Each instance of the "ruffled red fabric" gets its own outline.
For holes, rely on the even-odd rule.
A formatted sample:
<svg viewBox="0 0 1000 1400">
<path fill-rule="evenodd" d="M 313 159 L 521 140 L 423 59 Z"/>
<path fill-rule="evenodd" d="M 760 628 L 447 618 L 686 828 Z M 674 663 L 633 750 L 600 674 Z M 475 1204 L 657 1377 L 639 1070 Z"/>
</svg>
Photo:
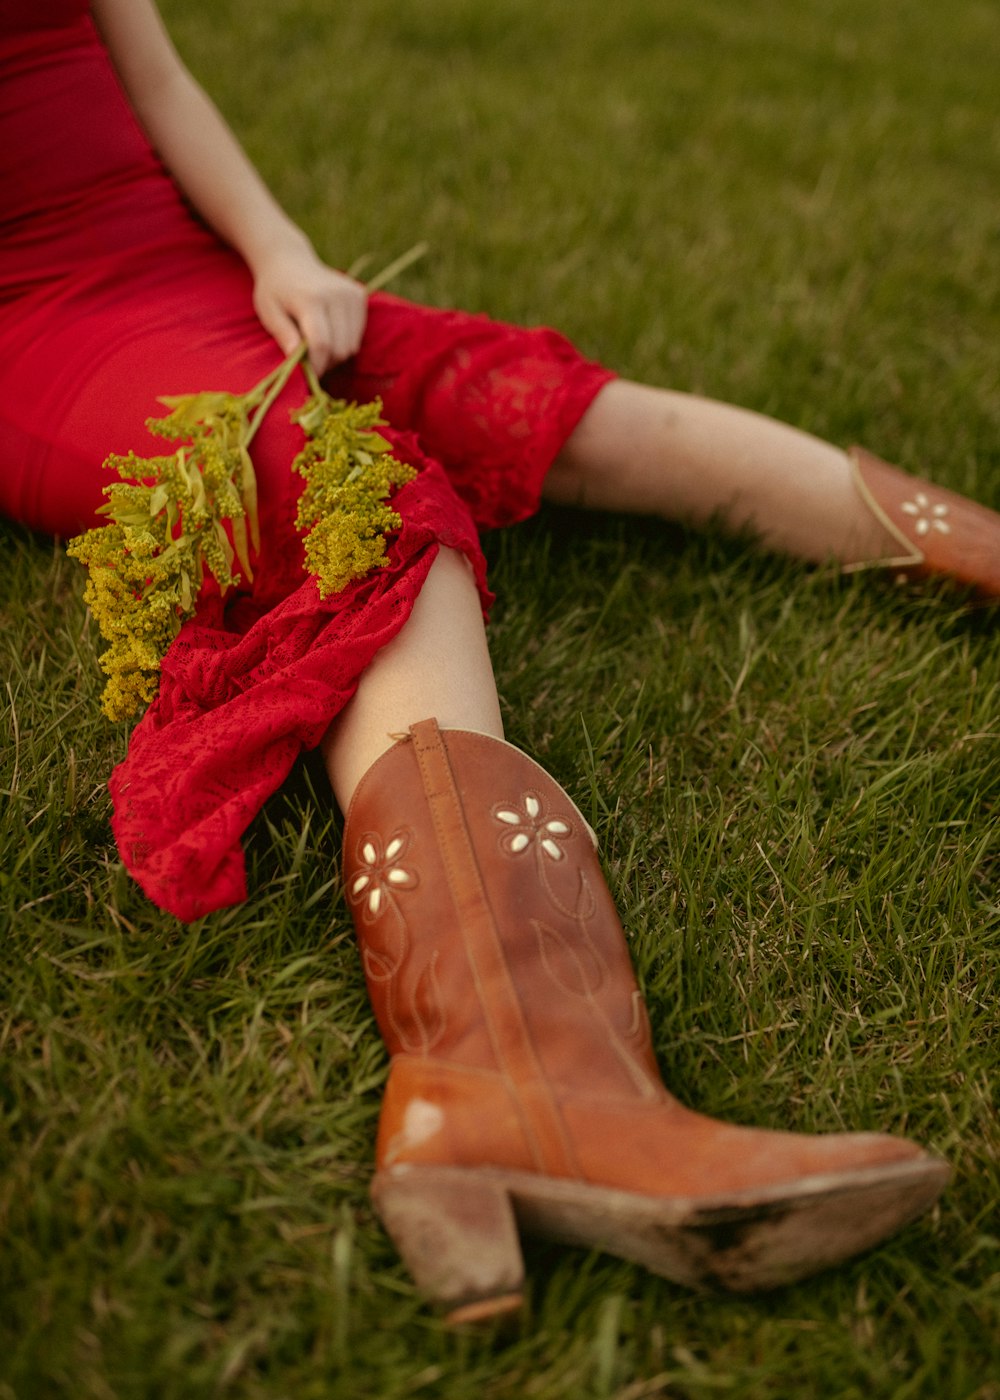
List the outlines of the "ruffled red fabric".
<svg viewBox="0 0 1000 1400">
<path fill-rule="evenodd" d="M 310 577 L 279 604 L 255 619 L 253 608 L 223 610 L 218 598 L 206 605 L 197 619 L 186 624 L 164 660 L 159 694 L 132 733 L 127 757 L 112 774 L 113 828 L 124 862 L 151 900 L 186 921 L 246 897 L 245 865 L 240 837 L 265 800 L 280 786 L 300 751 L 317 746 L 333 719 L 354 693 L 360 676 L 378 650 L 401 630 L 441 544 L 463 551 L 472 562 L 485 607 L 489 602 L 482 556 L 467 511 L 459 504 L 440 467 L 424 458 L 412 440 L 387 431 L 399 456 L 422 468 L 419 476 L 400 490 L 393 503 L 403 516 L 403 526 L 389 548 L 387 565 L 324 600 Z"/>
</svg>

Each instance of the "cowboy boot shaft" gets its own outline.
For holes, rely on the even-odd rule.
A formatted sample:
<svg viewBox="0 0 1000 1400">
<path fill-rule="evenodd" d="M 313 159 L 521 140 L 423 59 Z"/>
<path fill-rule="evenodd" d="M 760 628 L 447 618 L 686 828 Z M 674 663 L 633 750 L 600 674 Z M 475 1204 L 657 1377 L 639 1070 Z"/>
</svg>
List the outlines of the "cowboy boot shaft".
<svg viewBox="0 0 1000 1400">
<path fill-rule="evenodd" d="M 345 883 L 360 934 L 364 969 L 380 1028 L 392 1055 L 429 1056 L 467 1069 L 508 1074 L 518 1083 L 542 1079 L 556 1091 L 587 1085 L 593 1092 L 618 1098 L 659 1099 L 664 1094 L 653 1057 L 645 1010 L 587 824 L 556 782 L 519 750 L 487 736 L 463 732 L 416 725 L 411 739 L 399 743 L 371 769 L 350 807 L 345 827 Z"/>
</svg>

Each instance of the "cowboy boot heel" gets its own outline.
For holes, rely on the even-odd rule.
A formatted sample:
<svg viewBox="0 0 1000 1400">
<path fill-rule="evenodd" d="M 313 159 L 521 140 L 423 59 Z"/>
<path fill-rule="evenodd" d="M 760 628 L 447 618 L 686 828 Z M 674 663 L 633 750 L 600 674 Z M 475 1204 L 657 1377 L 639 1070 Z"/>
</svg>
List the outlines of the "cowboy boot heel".
<svg viewBox="0 0 1000 1400">
<path fill-rule="evenodd" d="M 379 1216 L 421 1291 L 440 1307 L 448 1308 L 447 1319 L 450 1323 L 479 1322 L 520 1308 L 525 1269 L 510 1197 L 501 1182 L 473 1169 L 403 1166 L 378 1172 L 370 1189 Z"/>
</svg>

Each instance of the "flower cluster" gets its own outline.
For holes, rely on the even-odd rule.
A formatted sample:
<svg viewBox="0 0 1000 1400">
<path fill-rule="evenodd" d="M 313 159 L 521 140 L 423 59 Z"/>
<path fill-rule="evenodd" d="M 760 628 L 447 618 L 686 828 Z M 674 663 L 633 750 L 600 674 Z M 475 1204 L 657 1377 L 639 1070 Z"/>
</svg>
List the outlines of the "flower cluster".
<svg viewBox="0 0 1000 1400">
<path fill-rule="evenodd" d="M 100 660 L 108 679 L 101 705 L 110 719 L 123 719 L 151 700 L 157 687 L 160 662 L 185 617 L 192 616 L 205 569 L 212 574 L 223 592 L 239 577 L 233 573 L 234 553 L 222 521 L 233 523 L 245 570 L 250 569 L 246 548 L 246 510 L 222 452 L 213 442 L 208 450 L 198 453 L 197 444 L 181 448 L 172 456 L 142 458 L 133 453 L 110 457 L 105 464 L 122 478 L 105 490 L 108 501 L 99 511 L 111 518 L 108 524 L 90 529 L 70 542 L 67 551 L 90 569 L 84 596 L 108 645 Z"/>
<path fill-rule="evenodd" d="M 306 480 L 298 504 L 296 527 L 303 535 L 307 569 L 317 577 L 322 598 L 341 589 L 349 582 L 386 563 L 385 535 L 400 528 L 401 518 L 386 502 L 392 490 L 415 477 L 416 469 L 392 456 L 389 443 L 376 431 L 382 425 L 380 400 L 360 405 L 330 398 L 307 370 L 312 395 L 294 416 L 305 432 L 308 440 L 292 465 Z"/>
<path fill-rule="evenodd" d="M 125 719 L 150 701 L 156 692 L 161 661 L 184 621 L 193 614 L 206 573 L 212 575 L 222 594 L 243 578 L 252 583 L 252 552 L 259 550 L 256 483 L 249 448 L 258 427 L 305 353 L 304 344 L 247 393 L 205 392 L 161 399 L 170 413 L 146 424 L 156 437 L 182 443 L 172 456 L 113 455 L 103 464 L 122 478 L 104 489 L 109 501 L 98 509 L 110 521 L 71 540 L 67 552 L 89 567 L 85 598 L 108 645 L 99 663 L 108 677 L 101 704 L 109 719 Z M 325 394 L 309 365 L 305 366 L 310 395 L 293 417 L 306 432 L 307 443 L 292 465 L 305 479 L 296 524 L 305 535 L 305 557 L 324 597 L 385 562 L 385 533 L 400 528 L 400 516 L 385 503 L 393 488 L 413 478 L 416 469 L 395 459 L 379 432 L 381 404 L 350 405 Z"/>
<path fill-rule="evenodd" d="M 71 542 L 68 551 L 91 570 L 83 596 L 99 624 L 102 637 L 109 643 L 100 660 L 108 679 L 102 698 L 102 707 L 110 719 L 122 719 L 152 699 L 156 689 L 160 660 L 179 629 L 183 595 L 190 587 L 195 564 L 191 547 L 181 547 L 165 562 L 162 524 L 146 511 L 144 525 L 114 523 L 88 531 Z M 143 513 L 137 501 L 130 513 L 136 519 Z M 132 492 L 152 494 L 152 488 L 132 487 Z"/>
<path fill-rule="evenodd" d="M 259 548 L 256 481 L 248 449 L 259 423 L 295 365 L 287 361 L 244 394 L 221 392 L 196 393 L 160 399 L 170 412 L 163 418 L 147 420 L 150 433 L 164 440 L 182 442 L 174 454 L 165 456 L 111 455 L 103 465 L 121 478 L 104 489 L 108 500 L 98 511 L 110 521 L 71 540 L 67 552 L 89 568 L 84 597 L 108 646 L 99 663 L 108 677 L 101 706 L 112 720 L 125 719 L 150 701 L 156 692 L 161 661 L 185 619 L 193 615 L 205 575 L 210 573 L 223 593 L 243 576 L 252 581 L 251 550 Z M 242 573 L 233 572 L 237 559 Z"/>
</svg>

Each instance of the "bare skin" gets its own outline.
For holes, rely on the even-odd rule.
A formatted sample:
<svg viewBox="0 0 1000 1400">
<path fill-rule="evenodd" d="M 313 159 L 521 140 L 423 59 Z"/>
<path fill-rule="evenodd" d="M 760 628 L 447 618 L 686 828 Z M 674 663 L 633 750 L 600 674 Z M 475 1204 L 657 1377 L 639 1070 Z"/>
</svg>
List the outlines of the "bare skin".
<svg viewBox="0 0 1000 1400">
<path fill-rule="evenodd" d="M 688 394 L 620 380 L 605 386 L 572 434 L 548 476 L 544 495 L 557 503 L 650 515 L 697 525 L 716 518 L 734 530 L 751 529 L 767 547 L 816 563 L 832 560 L 849 563 L 884 557 L 898 548 L 864 504 L 854 487 L 847 454 L 814 436 L 754 412 Z"/>
<path fill-rule="evenodd" d="M 380 650 L 363 675 L 356 694 L 334 722 L 321 744 L 325 762 L 337 801 L 345 811 L 358 782 L 371 764 L 413 723 L 434 715 L 442 727 L 471 729 L 503 739 L 501 715 L 477 589 L 466 558 L 453 550 L 441 549 L 405 625 L 394 640 Z"/>
</svg>

